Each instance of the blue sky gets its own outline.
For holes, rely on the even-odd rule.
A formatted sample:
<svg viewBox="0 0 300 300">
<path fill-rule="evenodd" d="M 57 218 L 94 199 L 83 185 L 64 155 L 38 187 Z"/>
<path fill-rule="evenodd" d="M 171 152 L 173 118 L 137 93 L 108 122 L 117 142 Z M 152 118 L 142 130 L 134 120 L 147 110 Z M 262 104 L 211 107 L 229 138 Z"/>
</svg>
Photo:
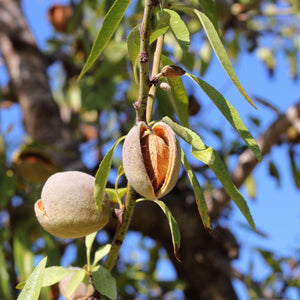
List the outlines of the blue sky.
<svg viewBox="0 0 300 300">
<path fill-rule="evenodd" d="M 297 229 L 300 223 L 300 192 L 295 188 L 289 167 L 287 150 L 286 146 L 276 146 L 272 151 L 253 172 L 257 186 L 257 197 L 255 201 L 251 201 L 243 189 L 242 191 L 248 201 L 251 212 L 258 228 L 267 234 L 269 238 L 262 238 L 255 234 L 246 231 L 240 228 L 240 223 L 246 223 L 245 219 L 232 203 L 233 213 L 231 219 L 223 223 L 231 228 L 242 246 L 240 258 L 233 264 L 240 270 L 247 272 L 250 259 L 254 259 L 255 263 L 254 274 L 258 279 L 269 271 L 252 249 L 256 247 L 273 250 L 280 256 L 295 255 L 295 249 L 300 250 L 300 233 Z M 238 62 L 234 67 L 241 82 L 250 96 L 257 95 L 268 100 L 283 111 L 300 99 L 300 92 L 299 79 L 296 83 L 289 78 L 287 63 L 282 53 L 277 54 L 277 65 L 274 78 L 270 79 L 267 70 L 258 60 L 254 53 L 250 55 L 245 53 L 240 58 Z M 247 126 L 251 129 L 251 124 L 246 120 L 249 115 L 260 118 L 262 122 L 262 128 L 266 129 L 276 117 L 271 111 L 257 103 L 259 110 L 253 109 L 241 96 L 230 81 L 215 57 L 204 79 L 223 93 L 229 101 L 236 107 Z M 22 0 L 26 17 L 40 47 L 46 48 L 46 39 L 52 36 L 53 32 L 47 20 L 47 11 L 50 6 L 58 1 L 46 0 Z M 199 89 L 199 96 L 203 102 L 203 109 L 209 113 L 200 115 L 219 127 L 225 121 Z M 278 187 L 276 181 L 271 178 L 268 173 L 268 163 L 270 159 L 274 160 L 281 173 L 281 186 Z M 1 114 L 2 132 L 10 125 L 11 113 L 15 116 L 20 113 L 14 105 L 9 113 Z M 160 274 L 171 279 L 174 274 L 171 267 L 163 260 L 160 265 Z M 241 300 L 248 299 L 245 289 L 241 284 L 235 283 L 236 288 Z M 12 134 L 22 137 L 21 127 L 18 123 Z M 8 79 L 4 70 L 0 68 L 1 85 Z M 139 236 L 131 236 L 127 245 L 138 242 Z M 207 136 L 205 142 L 212 146 L 216 141 Z M 291 291 L 288 299 L 295 299 L 296 295 Z M 215 114 L 215 119 L 211 121 L 210 114 Z M 231 132 L 230 126 L 226 130 L 229 136 Z M 258 132 L 254 129 L 253 134 L 257 137 Z M 69 1 L 59 1 L 64 4 Z M 48 74 L 53 74 L 53 70 Z"/>
</svg>

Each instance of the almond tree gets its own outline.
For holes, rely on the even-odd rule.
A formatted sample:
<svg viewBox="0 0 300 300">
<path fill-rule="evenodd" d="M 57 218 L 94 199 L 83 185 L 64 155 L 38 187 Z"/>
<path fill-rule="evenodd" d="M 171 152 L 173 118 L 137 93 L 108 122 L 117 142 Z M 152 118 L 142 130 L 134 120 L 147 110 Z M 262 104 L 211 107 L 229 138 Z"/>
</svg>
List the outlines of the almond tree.
<svg viewBox="0 0 300 300">
<path fill-rule="evenodd" d="M 295 144 L 299 141 L 299 103 L 280 114 L 265 132 L 255 140 L 232 104 L 211 84 L 205 81 L 205 74 L 214 53 L 246 105 L 255 112 L 256 104 L 271 105 L 260 99 L 252 100 L 238 79 L 230 61 L 229 54 L 236 58 L 239 54 L 238 47 L 245 44 L 250 52 L 257 49 L 271 76 L 276 65 L 274 51 L 261 45 L 259 37 L 270 32 L 284 45 L 293 76 L 297 79 L 297 67 L 298 43 L 287 43 L 299 37 L 296 24 L 298 7 L 293 1 L 283 9 L 279 4 L 262 1 L 185 1 L 181 3 L 151 0 L 132 2 L 128 0 L 102 1 L 73 1 L 67 6 L 56 4 L 49 11 L 49 19 L 57 32 L 45 52 L 39 49 L 23 15 L 20 0 L 0 0 L 0 40 L 1 56 L 9 75 L 9 85 L 1 87 L 3 108 L 15 102 L 22 110 L 24 127 L 29 139 L 12 158 L 6 156 L 5 134 L 1 135 L 1 209 L 8 220 L 2 226 L 0 254 L 1 283 L 0 287 L 1 299 L 58 299 L 59 292 L 66 297 L 94 299 L 132 299 L 146 293 L 146 299 L 166 299 L 171 292 L 176 300 L 176 291 L 183 290 L 186 299 L 238 299 L 231 282 L 234 277 L 244 281 L 253 297 L 263 297 L 278 279 L 284 284 L 282 289 L 273 290 L 271 297 L 284 297 L 289 286 L 299 287 L 299 280 L 294 275 L 299 265 L 298 261 L 276 258 L 272 252 L 258 250 L 274 271 L 276 278 L 266 278 L 262 285 L 232 267 L 231 261 L 238 256 L 239 246 L 233 234 L 218 222 L 233 202 L 239 209 L 252 231 L 257 229 L 246 202 L 239 190 L 258 163 L 279 143 L 288 143 L 294 183 L 299 187 L 299 169 Z M 201 103 L 196 94 L 197 89 L 202 90 L 213 103 L 240 137 L 229 150 L 213 149 L 201 139 L 202 126 L 220 136 L 223 128 L 214 129 L 205 124 L 192 127 L 189 121 L 192 116 L 201 114 Z M 149 262 L 139 270 L 120 257 L 119 252 L 128 231 L 135 231 L 153 239 L 154 246 L 146 248 L 149 253 Z M 177 280 L 173 282 L 160 281 L 154 276 L 161 247 L 165 249 L 177 273 Z M 101 214 L 101 231 L 108 234 L 108 244 L 96 238 L 97 231 L 91 234 L 89 227 L 90 216 L 82 218 L 86 212 L 81 201 L 86 195 L 93 215 Z M 61 63 L 65 78 L 61 78 L 59 92 L 53 93 L 50 88 L 47 67 L 56 62 Z M 62 268 L 60 260 L 71 244 L 77 249 L 76 268 Z M 82 175 L 89 183 L 85 194 L 80 198 L 76 192 L 79 173 L 88 173 L 95 176 L 94 190 L 88 174 Z M 89 162 L 96 166 L 89 168 L 82 162 L 80 148 L 87 141 L 91 146 Z M 71 222 L 81 219 L 78 233 L 67 234 L 75 225 Z M 240 156 L 234 169 L 227 160 L 233 155 Z M 102 209 L 108 198 L 110 203 L 110 221 L 106 226 L 108 210 Z M 50 185 L 48 178 L 55 173 L 65 174 Z M 44 257 L 34 269 L 33 260 L 36 254 Z M 282 263 L 290 262 L 288 274 L 283 275 Z M 97 34 L 96 25 L 100 19 L 101 25 Z M 123 158 L 119 153 L 123 143 Z M 278 170 L 272 164 L 273 175 Z M 34 214 L 34 202 L 38 221 Z"/>
</svg>

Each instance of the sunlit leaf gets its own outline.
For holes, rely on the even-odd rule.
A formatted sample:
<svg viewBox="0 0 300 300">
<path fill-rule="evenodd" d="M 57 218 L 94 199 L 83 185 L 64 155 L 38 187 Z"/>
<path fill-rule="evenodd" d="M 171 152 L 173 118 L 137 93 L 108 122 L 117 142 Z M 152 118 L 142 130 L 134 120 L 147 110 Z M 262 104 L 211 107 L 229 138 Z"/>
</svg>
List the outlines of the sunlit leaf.
<svg viewBox="0 0 300 300">
<path fill-rule="evenodd" d="M 166 33 L 169 28 L 170 22 L 170 14 L 164 10 L 159 12 L 155 15 L 156 19 L 155 26 L 151 33 L 150 38 L 150 44 L 152 44 L 157 38 L 165 33 Z"/>
<path fill-rule="evenodd" d="M 247 204 L 245 200 L 242 195 L 232 181 L 231 178 L 217 152 L 210 147 L 208 147 L 204 144 L 199 136 L 189 128 L 186 128 L 174 122 L 167 117 L 163 117 L 162 121 L 168 124 L 175 132 L 179 136 L 189 144 L 191 145 L 192 151 L 193 156 L 208 165 L 215 175 L 219 180 L 228 194 L 232 199 L 243 214 L 250 225 L 255 229 L 255 225 Z"/>
<path fill-rule="evenodd" d="M 31 243 L 29 239 L 29 236 L 22 231 L 20 230 L 16 232 L 15 233 L 13 237 L 13 251 L 14 259 L 18 272 L 19 276 L 21 280 L 26 280 L 33 270 L 33 260 L 34 256 L 32 251 L 31 248 Z"/>
<path fill-rule="evenodd" d="M 256 197 L 256 185 L 254 177 L 251 175 L 249 175 L 244 182 L 244 187 L 245 187 L 248 194 L 251 199 L 255 199 Z"/>
<path fill-rule="evenodd" d="M 74 273 L 71 278 L 68 285 L 66 293 L 66 296 L 69 297 L 74 293 L 80 284 L 84 279 L 86 275 L 86 274 L 85 270 L 81 269 L 82 270 L 77 270 L 75 271 L 73 270 Z"/>
<path fill-rule="evenodd" d="M 214 151 L 216 159 L 215 160 L 213 164 L 209 166 L 221 183 L 228 194 L 232 199 L 240 210 L 248 222 L 251 227 L 255 229 L 255 224 L 251 214 L 247 203 L 242 195 L 232 181 L 232 180 L 228 172 L 225 167 L 216 151 Z"/>
<path fill-rule="evenodd" d="M 170 86 L 171 90 L 168 94 L 169 97 L 175 111 L 179 119 L 184 126 L 188 127 L 188 97 L 183 83 L 181 78 L 177 78 L 166 78 L 166 80 Z M 168 65 L 172 65 L 173 63 L 169 58 L 163 55 L 162 54 L 161 58 L 163 66 Z"/>
<path fill-rule="evenodd" d="M 134 67 L 137 63 L 137 60 L 139 55 L 140 43 L 140 37 L 139 26 L 137 25 L 132 29 L 127 38 L 127 43 L 128 53 L 131 61 Z"/>
<path fill-rule="evenodd" d="M 0 245 L 0 298 L 4 300 L 10 300 L 11 298 L 10 286 L 9 281 L 10 283 L 9 274 L 7 268 L 4 254 L 4 250 L 2 245 Z"/>
<path fill-rule="evenodd" d="M 246 100 L 254 107 L 256 107 L 244 89 L 239 80 L 234 70 L 226 51 L 214 26 L 210 19 L 203 13 L 196 9 L 186 7 L 182 8 L 178 8 L 187 11 L 193 11 L 199 19 L 207 35 L 209 41 L 215 53 L 224 69 L 233 83 Z"/>
<path fill-rule="evenodd" d="M 188 29 L 184 22 L 182 20 L 178 13 L 172 10 L 168 9 L 164 9 L 164 11 L 168 13 L 170 17 L 170 25 L 172 32 L 183 51 L 187 51 L 189 49 L 190 43 L 190 34 Z"/>
<path fill-rule="evenodd" d="M 102 266 L 97 267 L 92 273 L 92 277 L 94 282 L 95 288 L 99 291 L 101 295 L 105 296 L 112 300 L 116 300 L 117 298 L 117 289 L 116 280 L 106 268 Z"/>
<path fill-rule="evenodd" d="M 224 116 L 237 132 L 240 136 L 245 142 L 255 155 L 257 157 L 258 161 L 262 161 L 262 156 L 259 148 L 255 140 L 241 119 L 239 114 L 233 105 L 232 105 L 214 88 L 206 82 L 199 78 L 191 74 L 186 73 L 186 75 L 190 77 L 194 82 L 196 82 L 209 97 L 214 103 Z"/>
<path fill-rule="evenodd" d="M 93 44 L 92 49 L 86 62 L 79 76 L 79 80 L 94 63 L 106 46 L 122 19 L 125 12 L 130 4 L 131 0 L 115 0 L 113 4 L 110 9 L 105 16 L 101 27 L 95 40 Z"/>
<path fill-rule="evenodd" d="M 106 188 L 105 190 L 108 196 L 110 202 L 117 203 L 118 203 L 118 201 L 116 193 L 118 192 L 119 197 L 121 198 L 126 194 L 127 188 L 128 187 L 123 188 L 118 188 L 117 192 L 116 189 L 112 188 Z"/>
<path fill-rule="evenodd" d="M 192 146 L 192 153 L 197 156 L 198 159 L 201 158 L 201 161 L 208 165 L 214 164 L 213 163 L 215 159 L 214 151 L 211 147 L 207 147 L 203 142 L 199 135 L 190 129 L 182 126 L 173 121 L 169 118 L 165 116 L 162 120 L 162 121 L 169 125 L 175 132 L 175 133 L 185 141 Z"/>
<path fill-rule="evenodd" d="M 111 246 L 110 244 L 105 244 L 107 245 L 104 245 L 98 248 L 96 252 L 95 253 L 93 264 L 94 267 L 102 258 L 103 258 L 109 253 Z"/>
<path fill-rule="evenodd" d="M 215 28 L 215 29 L 218 33 L 219 28 L 218 27 L 218 22 L 217 17 L 216 6 L 215 1 L 211 0 L 199 0 L 199 3 L 203 12 L 210 20 L 213 24 Z"/>
<path fill-rule="evenodd" d="M 177 260 L 181 261 L 180 260 L 179 256 L 178 251 L 180 247 L 180 238 L 181 240 L 179 228 L 175 219 L 171 213 L 171 212 L 164 202 L 160 200 L 152 200 L 157 204 L 158 204 L 166 216 L 168 221 L 171 233 L 173 246 L 174 250 L 174 254 Z"/>
<path fill-rule="evenodd" d="M 96 202 L 96 206 L 99 212 L 100 210 L 101 212 L 102 206 L 103 197 L 109 174 L 111 167 L 113 156 L 115 149 L 120 142 L 125 139 L 125 136 L 123 136 L 118 139 L 104 157 L 101 162 L 95 177 L 95 182 L 94 197 Z"/>
<path fill-rule="evenodd" d="M 59 266 L 52 266 L 47 268 L 46 268 L 44 272 L 44 276 L 42 285 L 43 287 L 50 286 L 58 282 L 69 274 L 72 270 Z"/>
<path fill-rule="evenodd" d="M 41 260 L 41 261 L 33 271 L 27 280 L 25 285 L 18 298 L 18 300 L 28 300 L 28 299 L 32 300 L 36 300 L 39 298 L 40 292 L 42 286 L 45 268 L 47 260 L 47 256 Z"/>
<path fill-rule="evenodd" d="M 93 243 L 96 237 L 97 233 L 98 232 L 93 232 L 95 233 L 92 233 L 86 236 L 85 239 L 85 243 L 86 249 L 90 251 Z"/>
<path fill-rule="evenodd" d="M 209 229 L 211 229 L 210 218 L 208 214 L 208 209 L 206 201 L 201 187 L 196 176 L 193 171 L 187 160 L 185 155 L 183 151 L 182 150 L 181 160 L 184 167 L 187 173 L 189 179 L 192 185 L 196 203 L 198 208 L 198 211 L 201 217 L 204 226 L 208 228 Z"/>
</svg>

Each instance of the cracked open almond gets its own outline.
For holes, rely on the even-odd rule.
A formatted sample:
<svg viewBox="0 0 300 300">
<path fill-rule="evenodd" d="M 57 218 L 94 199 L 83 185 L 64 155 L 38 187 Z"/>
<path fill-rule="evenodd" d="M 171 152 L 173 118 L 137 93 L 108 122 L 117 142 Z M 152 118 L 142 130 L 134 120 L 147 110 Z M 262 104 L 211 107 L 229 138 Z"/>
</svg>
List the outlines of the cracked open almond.
<svg viewBox="0 0 300 300">
<path fill-rule="evenodd" d="M 139 122 L 130 130 L 125 140 L 122 153 L 123 167 L 127 178 L 130 184 L 139 194 L 148 199 L 157 199 L 162 197 L 172 190 L 177 181 L 181 164 L 180 155 L 181 155 L 179 142 L 173 130 L 166 124 L 162 122 L 157 123 L 150 129 L 145 122 Z"/>
<path fill-rule="evenodd" d="M 105 226 L 109 220 L 110 212 L 108 197 L 106 194 L 104 196 L 102 210 L 98 213 L 94 199 L 94 177 L 82 172 L 74 171 L 56 173 L 48 178 L 42 189 L 41 199 L 36 202 L 34 207 L 37 218 L 39 222 L 45 230 L 54 235 L 61 238 L 77 238 L 82 237 L 99 230 Z"/>
</svg>

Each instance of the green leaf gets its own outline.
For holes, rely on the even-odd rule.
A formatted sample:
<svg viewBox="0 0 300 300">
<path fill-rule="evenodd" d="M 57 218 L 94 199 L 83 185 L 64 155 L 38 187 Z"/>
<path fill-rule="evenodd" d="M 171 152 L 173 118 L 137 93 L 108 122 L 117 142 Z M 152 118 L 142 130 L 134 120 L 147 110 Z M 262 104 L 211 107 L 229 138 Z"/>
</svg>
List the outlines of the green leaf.
<svg viewBox="0 0 300 300">
<path fill-rule="evenodd" d="M 95 177 L 95 182 L 94 197 L 96 202 L 96 206 L 99 212 L 100 210 L 101 212 L 102 206 L 103 197 L 109 174 L 111 167 L 113 156 L 116 146 L 123 140 L 125 139 L 125 136 L 123 136 L 118 139 L 104 157 L 101 162 Z"/>
<path fill-rule="evenodd" d="M 210 46 L 208 41 L 204 41 L 204 42 L 200 50 L 199 55 L 199 56 L 201 60 L 200 71 L 200 75 L 203 76 L 207 70 L 209 65 L 211 61 L 212 55 L 212 50 Z"/>
<path fill-rule="evenodd" d="M 218 24 L 216 8 L 215 2 L 212 0 L 199 0 L 200 5 L 202 10 L 207 17 L 208 17 L 214 26 L 216 31 L 218 32 L 219 29 Z"/>
<path fill-rule="evenodd" d="M 181 240 L 179 228 L 175 219 L 171 213 L 171 212 L 164 202 L 160 200 L 150 200 L 143 198 L 141 198 L 136 201 L 138 202 L 145 201 L 149 201 L 154 202 L 159 205 L 161 209 L 162 209 L 168 220 L 169 225 L 171 233 L 172 240 L 174 251 L 174 255 L 176 259 L 180 262 L 181 262 L 180 259 L 178 252 L 178 251 L 180 247 L 180 238 Z"/>
<path fill-rule="evenodd" d="M 206 201 L 202 190 L 197 178 L 192 169 L 186 158 L 186 157 L 183 151 L 181 151 L 181 160 L 184 167 L 187 173 L 189 179 L 192 185 L 196 203 L 198 208 L 198 211 L 202 220 L 203 224 L 206 228 L 211 229 L 210 218 L 208 214 L 208 209 Z"/>
<path fill-rule="evenodd" d="M 187 73 L 185 74 L 190 77 L 193 81 L 199 85 L 201 89 L 205 92 L 214 103 L 224 116 L 237 132 L 240 136 L 245 142 L 255 155 L 259 162 L 263 159 L 259 148 L 255 140 L 241 119 L 238 112 L 218 91 L 206 82 L 199 78 L 191 74 Z"/>
<path fill-rule="evenodd" d="M 127 45 L 129 57 L 134 67 L 136 66 L 139 55 L 140 44 L 140 40 L 139 25 L 136 25 L 131 31 L 128 36 L 127 39 Z"/>
<path fill-rule="evenodd" d="M 203 13 L 196 9 L 190 8 L 185 7 L 184 10 L 192 10 L 196 15 L 199 19 L 207 35 L 209 41 L 213 49 L 221 64 L 231 80 L 238 90 L 243 96 L 252 106 L 256 108 L 255 104 L 253 103 L 251 99 L 246 92 L 240 82 L 233 68 L 229 58 L 220 38 L 213 24 L 207 16 Z"/>
<path fill-rule="evenodd" d="M 94 260 L 92 265 L 94 266 L 104 257 L 109 253 L 111 246 L 110 244 L 105 244 L 107 245 L 104 245 L 98 248 L 96 252 L 95 253 Z"/>
<path fill-rule="evenodd" d="M 93 64 L 104 49 L 121 21 L 121 20 L 131 1 L 132 0 L 115 0 L 113 4 L 105 16 L 101 27 L 95 40 L 93 44 L 92 49 L 86 62 L 79 76 L 79 80 Z"/>
<path fill-rule="evenodd" d="M 6 264 L 4 252 L 3 245 L 0 245 L 0 298 L 4 300 L 10 300 L 11 298 L 10 286 L 9 281 L 10 283 L 9 275 Z"/>
<path fill-rule="evenodd" d="M 208 165 L 214 173 L 221 183 L 228 194 L 232 199 L 243 214 L 250 225 L 255 229 L 255 225 L 247 204 L 247 203 L 237 188 L 232 181 L 230 176 L 227 171 L 219 156 L 217 152 L 210 147 L 206 146 L 198 135 L 190 129 L 184 127 L 174 122 L 168 117 L 164 117 L 162 121 L 169 125 L 175 132 L 179 136 L 191 145 L 192 151 L 193 156 Z"/>
<path fill-rule="evenodd" d="M 244 184 L 243 184 L 248 194 L 251 199 L 255 199 L 256 197 L 256 185 L 254 177 L 251 175 L 249 175 L 244 182 Z"/>
<path fill-rule="evenodd" d="M 171 90 L 168 94 L 168 95 L 176 113 L 180 121 L 184 126 L 188 127 L 188 102 L 189 104 L 188 97 L 182 80 L 179 76 L 178 78 L 165 78 L 171 88 Z M 163 55 L 162 54 L 161 58 L 163 66 L 168 65 L 170 65 L 174 64 L 169 58 Z"/>
<path fill-rule="evenodd" d="M 101 295 L 105 296 L 112 300 L 116 300 L 117 298 L 117 289 L 116 280 L 106 268 L 102 266 L 99 266 L 96 270 L 92 272 L 92 277 L 94 282 L 95 288 L 99 291 Z"/>
<path fill-rule="evenodd" d="M 180 247 L 180 241 L 181 237 L 180 236 L 180 232 L 176 221 L 171 212 L 164 202 L 159 200 L 150 200 L 158 204 L 166 216 L 168 221 L 171 233 L 172 241 L 174 250 L 174 254 L 177 260 L 180 261 L 178 251 Z"/>
<path fill-rule="evenodd" d="M 190 34 L 188 29 L 184 22 L 182 20 L 178 13 L 172 10 L 168 9 L 164 9 L 165 13 L 166 11 L 170 16 L 170 27 L 178 43 L 183 51 L 188 51 L 190 44 Z"/>
<path fill-rule="evenodd" d="M 173 129 L 175 133 L 185 141 L 192 146 L 192 151 L 198 158 L 198 160 L 200 156 L 202 162 L 203 162 L 208 165 L 213 164 L 213 163 L 215 159 L 215 155 L 213 150 L 211 147 L 207 147 L 203 142 L 201 138 L 195 132 L 188 128 L 182 126 L 172 121 L 169 117 L 165 117 L 161 120 L 167 124 Z"/>
<path fill-rule="evenodd" d="M 29 239 L 29 235 L 24 234 L 24 232 L 20 230 L 16 232 L 15 233 L 13 237 L 13 251 L 14 259 L 18 272 L 20 280 L 26 280 L 28 276 L 32 273 L 33 269 L 33 260 L 34 256 L 32 251 L 31 248 L 31 243 Z"/>
<path fill-rule="evenodd" d="M 106 188 L 105 190 L 108 196 L 110 202 L 117 203 L 118 203 L 118 201 L 116 193 L 118 192 L 119 197 L 121 198 L 126 194 L 127 188 L 128 187 L 123 188 L 118 188 L 117 192 L 116 189 L 112 188 Z"/>
<path fill-rule="evenodd" d="M 150 37 L 150 44 L 152 44 L 157 38 L 165 33 L 166 33 L 169 28 L 170 24 L 170 14 L 164 10 L 159 12 L 155 15 L 156 19 L 155 27 L 152 31 Z"/>
<path fill-rule="evenodd" d="M 295 157 L 295 151 L 294 153 L 293 149 L 289 149 L 290 164 L 294 181 L 295 184 L 298 189 L 300 188 L 300 170 L 298 170 L 298 169 Z"/>
<path fill-rule="evenodd" d="M 50 286 L 53 285 L 58 282 L 69 274 L 72 270 L 59 266 L 53 266 L 46 268 L 44 272 L 44 276 L 43 280 L 42 287 Z"/>
<path fill-rule="evenodd" d="M 221 183 L 228 194 L 240 210 L 248 222 L 250 226 L 254 229 L 256 229 L 253 219 L 246 201 L 245 200 L 242 195 L 232 181 L 230 176 L 220 158 L 216 151 L 214 149 L 215 156 L 215 160 L 213 164 L 209 165 L 209 166 Z"/>
<path fill-rule="evenodd" d="M 66 295 L 68 297 L 70 297 L 76 290 L 80 284 L 84 279 L 86 275 L 86 274 L 85 270 L 81 269 L 81 270 L 74 271 L 74 273 L 71 278 L 69 282 L 69 284 L 67 288 Z"/>
<path fill-rule="evenodd" d="M 41 260 L 41 261 L 33 271 L 27 280 L 25 285 L 18 298 L 18 300 L 29 300 L 27 299 L 33 300 L 37 300 L 39 297 L 40 291 L 42 286 L 45 268 L 47 260 L 47 256 Z"/>
<path fill-rule="evenodd" d="M 86 236 L 85 239 L 85 245 L 87 250 L 90 251 L 93 243 L 97 234 L 97 232 L 93 232 L 95 233 L 92 233 Z"/>
<path fill-rule="evenodd" d="M 140 36 L 139 25 L 136 25 L 131 31 L 128 36 L 127 39 L 127 43 L 128 53 L 131 61 L 135 69 L 136 67 L 138 62 L 140 46 Z M 159 36 L 164 34 L 169 28 L 170 16 L 167 12 L 161 11 L 156 15 L 156 22 L 155 27 L 154 27 L 150 36 L 150 44 L 152 44 Z"/>
</svg>

